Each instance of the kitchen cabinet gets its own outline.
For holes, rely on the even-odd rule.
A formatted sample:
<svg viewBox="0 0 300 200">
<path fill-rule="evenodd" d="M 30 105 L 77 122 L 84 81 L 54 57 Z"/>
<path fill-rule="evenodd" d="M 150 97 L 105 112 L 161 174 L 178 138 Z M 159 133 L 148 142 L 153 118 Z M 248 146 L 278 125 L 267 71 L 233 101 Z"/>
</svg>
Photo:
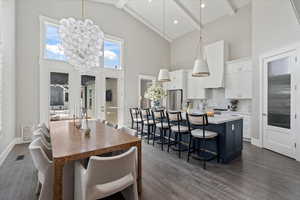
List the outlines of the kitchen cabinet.
<svg viewBox="0 0 300 200">
<path fill-rule="evenodd" d="M 252 62 L 251 60 L 247 58 L 248 59 L 242 59 L 229 62 L 228 61 L 226 65 L 225 76 L 225 98 L 230 99 L 251 99 L 252 97 Z"/>
<path fill-rule="evenodd" d="M 196 77 L 192 77 L 192 72 L 191 70 L 187 72 L 187 99 L 206 99 L 206 89 L 204 87 L 204 80 L 202 78 Z"/>
<path fill-rule="evenodd" d="M 198 78 L 202 80 L 203 80 L 202 85 L 203 88 L 219 88 L 224 87 L 224 67 L 228 57 L 228 49 L 227 51 L 228 46 L 226 45 L 225 41 L 217 41 L 217 42 L 207 45 L 204 47 L 204 51 L 208 65 L 210 74 L 208 77 L 204 77 Z"/>
</svg>

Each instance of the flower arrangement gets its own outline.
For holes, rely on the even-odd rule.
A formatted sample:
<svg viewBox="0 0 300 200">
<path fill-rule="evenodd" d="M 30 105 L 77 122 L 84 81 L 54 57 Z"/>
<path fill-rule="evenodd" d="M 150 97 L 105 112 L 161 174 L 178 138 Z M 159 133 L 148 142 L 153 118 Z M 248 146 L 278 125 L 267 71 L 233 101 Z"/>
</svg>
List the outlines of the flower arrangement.
<svg viewBox="0 0 300 200">
<path fill-rule="evenodd" d="M 144 96 L 146 99 L 150 99 L 150 100 L 155 102 L 160 100 L 166 96 L 167 95 L 166 92 L 159 84 L 155 83 L 149 87 L 146 91 Z"/>
</svg>

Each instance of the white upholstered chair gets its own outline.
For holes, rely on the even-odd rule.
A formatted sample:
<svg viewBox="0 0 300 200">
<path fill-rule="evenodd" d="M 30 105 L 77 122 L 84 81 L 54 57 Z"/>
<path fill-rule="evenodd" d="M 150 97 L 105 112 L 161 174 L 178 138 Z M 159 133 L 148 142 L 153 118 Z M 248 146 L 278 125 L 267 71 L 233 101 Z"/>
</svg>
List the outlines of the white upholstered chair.
<svg viewBox="0 0 300 200">
<path fill-rule="evenodd" d="M 46 175 L 50 173 L 49 171 L 52 171 L 53 162 L 52 161 L 52 153 L 48 151 L 48 150 L 44 145 L 41 140 L 41 138 L 36 138 L 29 146 L 30 154 L 31 154 L 33 162 L 35 167 L 38 171 L 38 185 L 41 185 L 42 187 L 40 198 L 44 190 L 43 187 L 46 185 L 50 185 L 44 180 L 46 179 Z"/>
<path fill-rule="evenodd" d="M 75 167 L 75 200 L 92 200 L 101 199 L 112 195 L 116 193 L 121 192 L 126 200 L 138 200 L 137 185 L 136 152 L 136 147 L 132 147 L 131 149 L 124 153 L 120 155 L 111 157 L 102 157 L 92 156 L 89 161 L 88 165 L 86 170 L 80 162 L 76 162 Z"/>
</svg>

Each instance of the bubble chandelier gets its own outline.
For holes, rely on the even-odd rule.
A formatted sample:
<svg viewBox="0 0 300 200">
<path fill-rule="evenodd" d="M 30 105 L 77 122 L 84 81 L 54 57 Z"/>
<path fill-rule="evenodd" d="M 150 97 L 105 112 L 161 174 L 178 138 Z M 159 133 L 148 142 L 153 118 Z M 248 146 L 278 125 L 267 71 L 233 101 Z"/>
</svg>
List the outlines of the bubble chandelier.
<svg viewBox="0 0 300 200">
<path fill-rule="evenodd" d="M 89 19 L 84 19 L 84 0 L 82 0 L 82 20 L 73 18 L 71 17 L 60 20 L 59 32 L 62 42 L 61 46 L 63 50 L 68 62 L 77 70 L 81 73 L 85 73 L 95 71 L 100 65 L 100 57 L 104 54 L 101 50 L 103 45 L 104 35 L 103 31 L 96 25 L 95 25 L 93 21 Z"/>
</svg>

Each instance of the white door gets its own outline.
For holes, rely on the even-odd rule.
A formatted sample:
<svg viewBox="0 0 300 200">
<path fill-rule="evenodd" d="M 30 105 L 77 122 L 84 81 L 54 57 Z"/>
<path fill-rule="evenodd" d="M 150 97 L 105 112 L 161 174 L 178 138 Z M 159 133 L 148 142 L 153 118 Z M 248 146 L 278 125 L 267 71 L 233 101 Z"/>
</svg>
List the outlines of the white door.
<svg viewBox="0 0 300 200">
<path fill-rule="evenodd" d="M 124 80 L 123 76 L 124 72 L 122 71 L 107 69 L 103 69 L 103 70 L 100 77 L 99 84 L 100 88 L 99 97 L 99 118 L 103 120 L 107 120 L 109 122 L 113 124 L 117 124 L 121 126 L 124 124 Z"/>
<path fill-rule="evenodd" d="M 264 85 L 263 96 L 263 147 L 293 158 L 295 157 L 295 150 L 296 106 L 295 102 L 296 92 L 296 78 L 295 74 L 296 66 L 295 62 L 296 56 L 296 52 L 294 51 L 293 51 L 270 57 L 264 60 L 263 67 Z"/>
</svg>

